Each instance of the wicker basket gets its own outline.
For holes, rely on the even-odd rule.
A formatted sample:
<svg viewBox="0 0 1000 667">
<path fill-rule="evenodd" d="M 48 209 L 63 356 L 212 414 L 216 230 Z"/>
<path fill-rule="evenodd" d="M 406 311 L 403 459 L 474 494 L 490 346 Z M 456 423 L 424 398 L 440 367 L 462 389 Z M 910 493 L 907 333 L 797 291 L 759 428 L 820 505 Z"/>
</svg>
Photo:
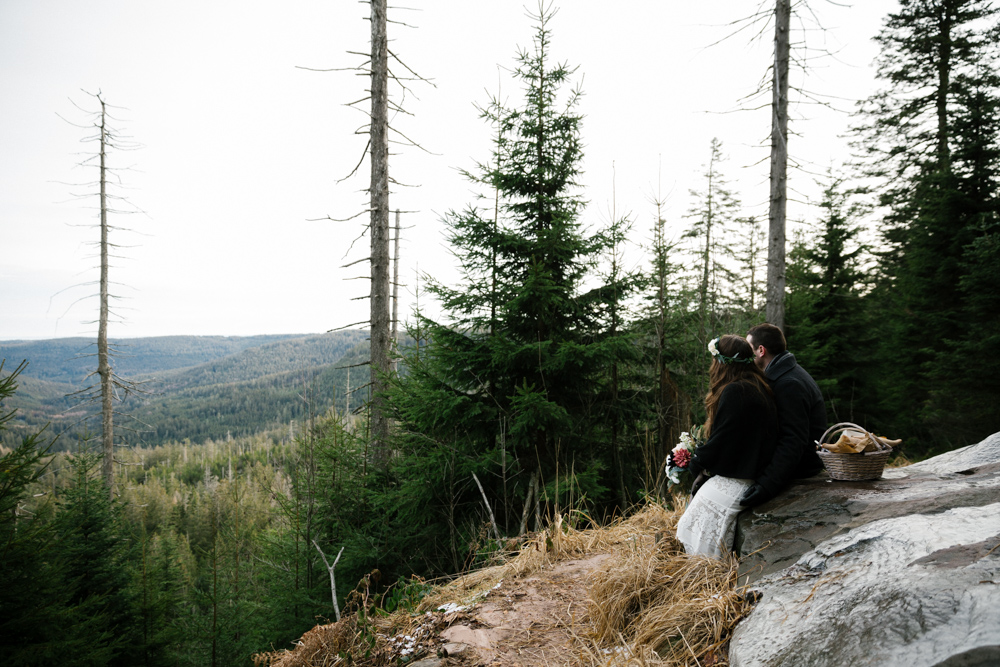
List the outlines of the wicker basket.
<svg viewBox="0 0 1000 667">
<path fill-rule="evenodd" d="M 853 481 L 876 480 L 881 478 L 884 468 L 892 449 L 885 441 L 853 423 L 839 423 L 829 428 L 819 440 L 820 444 L 827 442 L 827 438 L 844 431 L 857 431 L 866 435 L 871 442 L 877 447 L 879 451 L 860 453 L 833 453 L 820 446 L 818 450 L 818 455 L 831 478 L 836 480 L 847 481 Z"/>
</svg>

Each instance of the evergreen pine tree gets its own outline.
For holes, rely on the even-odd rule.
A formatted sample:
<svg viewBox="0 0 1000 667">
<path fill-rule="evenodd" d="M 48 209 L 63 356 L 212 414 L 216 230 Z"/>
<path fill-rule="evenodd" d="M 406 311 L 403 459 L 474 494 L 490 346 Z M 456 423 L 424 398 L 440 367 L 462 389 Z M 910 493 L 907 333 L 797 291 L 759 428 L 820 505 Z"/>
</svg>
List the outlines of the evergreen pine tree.
<svg viewBox="0 0 1000 667">
<path fill-rule="evenodd" d="M 997 8 L 984 0 L 901 0 L 899 11 L 889 16 L 877 40 L 882 50 L 878 63 L 878 77 L 889 85 L 862 105 L 864 126 L 860 129 L 868 174 L 880 180 L 879 203 L 887 209 L 882 234 L 887 250 L 880 262 L 885 271 L 873 300 L 883 306 L 877 340 L 884 345 L 875 357 L 882 365 L 877 372 L 884 421 L 904 430 L 900 435 L 924 437 L 917 450 L 930 448 L 925 428 L 933 411 L 931 396 L 936 391 L 935 368 L 944 363 L 961 366 L 965 361 L 951 358 L 954 350 L 940 342 L 959 339 L 971 314 L 962 288 L 966 254 L 981 234 L 982 215 L 996 210 L 996 182 L 982 177 L 998 164 L 988 148 L 997 144 L 996 123 L 982 123 L 982 112 L 993 106 L 998 92 Z M 903 365 L 894 361 L 903 349 L 911 361 Z M 979 112 L 978 122 L 967 122 Z"/>
<path fill-rule="evenodd" d="M 449 320 L 439 323 L 422 317 L 419 324 L 429 344 L 407 362 L 409 371 L 392 395 L 408 453 L 433 458 L 438 470 L 448 470 L 451 480 L 440 479 L 445 522 L 452 522 L 454 512 L 482 512 L 482 499 L 469 477 L 474 471 L 500 501 L 508 531 L 516 520 L 515 497 L 522 505 L 520 529 L 532 512 L 539 517 L 546 485 L 571 464 L 580 479 L 594 480 L 584 491 L 593 499 L 606 493 L 608 479 L 583 473 L 608 466 L 595 435 L 595 387 L 613 358 L 614 337 L 603 336 L 600 314 L 581 293 L 582 281 L 604 246 L 602 239 L 584 237 L 578 219 L 582 204 L 576 184 L 582 152 L 579 115 L 575 110 L 579 89 L 562 99 L 559 92 L 574 70 L 551 61 L 551 12 L 539 13 L 532 49 L 519 51 L 513 75 L 525 86 L 524 105 L 512 109 L 494 101 L 484 115 L 497 127 L 493 158 L 473 179 L 491 189 L 497 201 L 494 212 L 475 207 L 446 216 L 455 253 L 463 267 L 463 284 L 455 290 L 434 283 L 429 290 L 440 299 Z"/>
<path fill-rule="evenodd" d="M 823 215 L 814 236 L 797 240 L 792 250 L 788 281 L 789 290 L 786 323 L 786 335 L 799 363 L 813 375 L 822 389 L 831 421 L 860 421 L 861 410 L 854 414 L 860 398 L 860 377 L 871 341 L 864 325 L 864 313 L 861 300 L 865 285 L 865 275 L 860 264 L 863 248 L 858 239 L 859 232 L 858 219 L 864 209 L 844 190 L 843 181 L 830 175 L 820 205 Z"/>
<path fill-rule="evenodd" d="M 72 457 L 73 483 L 60 500 L 56 523 L 59 536 L 58 549 L 65 579 L 63 584 L 70 593 L 69 602 L 73 608 L 72 625 L 66 629 L 69 634 L 82 642 L 81 648 L 73 653 L 66 664 L 95 665 L 133 665 L 137 663 L 137 652 L 142 652 L 141 633 L 135 612 L 136 602 L 129 575 L 130 545 L 124 534 L 120 508 L 109 497 L 106 484 L 95 473 L 99 458 L 87 452 Z"/>
<path fill-rule="evenodd" d="M 636 338 L 636 333 L 629 324 L 632 319 L 629 297 L 639 290 L 644 278 L 640 271 L 626 269 L 624 265 L 625 244 L 633 226 L 632 220 L 626 217 L 616 217 L 613 210 L 611 222 L 599 233 L 600 245 L 605 249 L 597 276 L 602 284 L 583 296 L 584 301 L 591 301 L 600 328 L 599 339 L 609 356 L 606 370 L 597 395 L 599 419 L 607 433 L 603 439 L 608 443 L 611 477 L 612 483 L 618 494 L 618 509 L 625 512 L 629 504 L 628 480 L 638 479 L 642 462 L 634 435 L 638 433 L 637 423 L 644 417 L 637 376 L 641 354 Z"/>
<path fill-rule="evenodd" d="M 44 443 L 41 433 L 35 433 L 23 439 L 20 445 L 0 456 L 0 583 L 0 654 L 7 665 L 40 665 L 57 664 L 70 649 L 78 648 L 63 630 L 71 611 L 67 592 L 62 585 L 62 573 L 56 553 L 53 525 L 44 507 L 27 508 L 31 485 L 37 481 L 46 470 L 45 460 L 50 444 Z M 26 364 L 22 364 L 11 373 L 0 377 L 0 404 L 15 394 L 18 376 Z M 0 430 L 4 430 L 15 413 L 0 407 Z"/>
<path fill-rule="evenodd" d="M 710 149 L 710 157 L 704 173 L 705 185 L 703 190 L 689 193 L 696 201 L 687 216 L 692 222 L 683 236 L 692 240 L 691 251 L 696 272 L 691 281 L 697 286 L 698 338 L 704 344 L 721 329 L 726 330 L 733 328 L 732 319 L 724 313 L 738 307 L 740 301 L 737 289 L 739 280 L 733 269 L 735 258 L 733 233 L 740 204 L 729 188 L 720 168 L 724 159 L 721 141 L 713 137 Z"/>
<path fill-rule="evenodd" d="M 763 317 L 765 309 L 765 296 L 767 264 L 767 236 L 760 222 L 752 217 L 740 217 L 735 220 L 734 228 L 736 241 L 735 257 L 737 261 L 737 273 L 740 290 L 739 299 L 740 308 L 752 322 L 760 321 Z"/>
<path fill-rule="evenodd" d="M 697 367 L 702 361 L 700 345 L 691 333 L 696 329 L 697 312 L 693 310 L 694 296 L 686 285 L 683 267 L 677 260 L 679 245 L 667 238 L 667 220 L 662 216 L 663 199 L 655 199 L 656 215 L 654 220 L 650 250 L 651 257 L 644 287 L 645 304 L 635 325 L 645 352 L 645 362 L 641 368 L 650 375 L 638 379 L 638 385 L 647 388 L 650 393 L 643 403 L 648 407 L 651 437 L 647 438 L 645 455 L 650 461 L 644 482 L 646 489 L 666 499 L 666 478 L 663 473 L 667 455 L 679 440 L 680 433 L 691 429 L 692 396 L 697 389 L 693 379 L 701 373 L 687 373 L 688 369 Z"/>
<path fill-rule="evenodd" d="M 132 567 L 135 595 L 135 618 L 140 624 L 138 643 L 134 652 L 134 664 L 138 666 L 151 667 L 174 664 L 178 650 L 184 639 L 179 621 L 182 617 L 185 598 L 186 578 L 182 570 L 181 540 L 172 525 L 164 526 L 158 533 L 148 534 L 144 521 L 139 530 L 136 560 Z"/>
<path fill-rule="evenodd" d="M 960 363 L 936 365 L 929 373 L 936 386 L 931 392 L 926 420 L 934 439 L 952 445 L 974 442 L 1000 429 L 1000 418 L 992 407 L 1000 402 L 1000 364 L 994 352 L 1000 329 L 1000 169 L 1000 98 L 1000 75 L 994 72 L 979 72 L 978 82 L 960 75 L 956 84 L 959 109 L 956 120 L 955 162 L 958 180 L 958 206 L 970 229 L 973 240 L 964 247 L 959 266 L 959 291 L 963 300 L 960 327 L 944 338 L 944 356 Z"/>
</svg>

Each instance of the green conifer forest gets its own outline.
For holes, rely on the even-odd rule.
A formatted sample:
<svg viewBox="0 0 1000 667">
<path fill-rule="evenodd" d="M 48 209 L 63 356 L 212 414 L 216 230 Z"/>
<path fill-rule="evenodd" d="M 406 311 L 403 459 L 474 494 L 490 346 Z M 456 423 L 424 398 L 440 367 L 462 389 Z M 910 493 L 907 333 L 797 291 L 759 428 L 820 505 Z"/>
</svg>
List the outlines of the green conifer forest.
<svg viewBox="0 0 1000 667">
<path fill-rule="evenodd" d="M 366 429 L 368 331 L 350 330 L 311 336 L 177 337 L 118 341 L 117 371 L 143 388 L 121 400 L 113 499 L 100 475 L 94 406 L 71 398 L 93 369 L 86 339 L 0 342 L 0 584 L 0 654 L 4 665 L 250 666 L 253 654 L 286 647 L 321 620 L 358 611 L 358 586 L 377 609 L 411 605 L 427 582 L 483 565 L 559 513 L 572 523 L 602 522 L 648 499 L 670 502 L 662 465 L 681 433 L 703 422 L 708 340 L 764 321 L 766 225 L 728 189 L 724 136 L 705 147 L 703 186 L 690 193 L 683 235 L 671 239 L 657 199 L 633 216 L 614 212 L 601 224 L 582 217 L 588 193 L 578 184 L 588 125 L 577 104 L 586 92 L 583 71 L 554 57 L 551 12 L 539 11 L 510 70 L 516 93 L 489 99 L 479 107 L 491 149 L 468 172 L 471 200 L 443 206 L 448 242 L 461 268 L 456 283 L 427 278 L 425 295 L 439 307 L 408 314 L 384 397 L 391 423 L 390 456 L 376 465 Z M 880 91 L 856 108 L 854 160 L 818 175 L 823 197 L 789 245 L 785 326 L 789 347 L 825 393 L 829 421 L 851 421 L 903 443 L 899 455 L 915 460 L 973 443 L 1000 430 L 1000 145 L 1000 10 L 986 0 L 901 0 L 878 35 Z"/>
</svg>

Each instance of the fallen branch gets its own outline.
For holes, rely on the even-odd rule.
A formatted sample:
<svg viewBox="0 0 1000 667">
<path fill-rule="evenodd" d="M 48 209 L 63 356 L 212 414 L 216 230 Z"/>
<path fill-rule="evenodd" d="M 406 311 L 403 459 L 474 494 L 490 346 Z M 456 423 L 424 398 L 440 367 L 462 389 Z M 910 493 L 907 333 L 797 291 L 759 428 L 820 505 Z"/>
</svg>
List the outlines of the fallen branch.
<svg viewBox="0 0 1000 667">
<path fill-rule="evenodd" d="M 337 600 L 334 570 L 345 547 L 342 547 L 331 567 L 323 551 L 313 538 L 312 542 L 319 552 L 330 575 L 332 600 L 335 612 L 335 617 L 336 621 L 340 621 L 340 615 L 339 606 Z"/>
<path fill-rule="evenodd" d="M 494 534 L 498 544 L 501 542 L 494 514 L 485 494 L 483 487 L 475 473 L 471 474 L 480 491 L 485 505 L 488 511 Z"/>
</svg>

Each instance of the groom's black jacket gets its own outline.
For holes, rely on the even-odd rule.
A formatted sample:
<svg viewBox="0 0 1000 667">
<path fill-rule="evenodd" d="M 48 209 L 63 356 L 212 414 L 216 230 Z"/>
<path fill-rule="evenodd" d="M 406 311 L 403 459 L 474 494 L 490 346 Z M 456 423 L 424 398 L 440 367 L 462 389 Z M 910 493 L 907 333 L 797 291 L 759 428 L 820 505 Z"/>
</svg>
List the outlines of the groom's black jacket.
<svg viewBox="0 0 1000 667">
<path fill-rule="evenodd" d="M 775 495 L 794 479 L 812 476 L 819 472 L 823 466 L 815 450 L 815 443 L 823 434 L 826 429 L 826 410 L 820 389 L 808 372 L 798 365 L 793 354 L 786 351 L 774 357 L 764 372 L 774 394 L 779 420 L 778 440 L 773 458 L 762 474 L 756 481 L 771 496 Z"/>
</svg>

